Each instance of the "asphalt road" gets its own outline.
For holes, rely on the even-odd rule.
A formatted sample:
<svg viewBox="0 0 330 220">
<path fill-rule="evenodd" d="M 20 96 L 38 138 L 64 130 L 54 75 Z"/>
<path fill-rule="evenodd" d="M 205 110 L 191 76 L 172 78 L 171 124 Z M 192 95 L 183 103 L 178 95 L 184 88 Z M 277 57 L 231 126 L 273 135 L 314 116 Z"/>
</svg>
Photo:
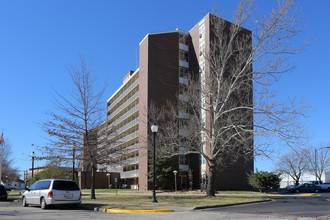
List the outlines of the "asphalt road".
<svg viewBox="0 0 330 220">
<path fill-rule="evenodd" d="M 225 207 L 200 210 L 198 211 L 186 210 L 168 213 L 120 214 L 97 212 L 91 210 L 75 209 L 66 206 L 58 207 L 53 207 L 47 210 L 43 210 L 36 206 L 22 207 L 20 203 L 5 201 L 0 201 L 0 219 L 31 219 L 35 220 L 44 219 L 98 219 L 132 219 L 136 220 L 157 219 L 169 219 L 173 220 L 178 219 L 185 219 L 189 220 L 206 219 L 210 220 L 215 219 L 221 220 L 238 219 L 298 219 L 300 218 L 305 220 L 323 216 L 326 219 L 330 219 L 330 193 L 320 193 L 310 197 L 287 196 L 285 197 L 273 197 L 271 202 L 267 202 Z"/>
<path fill-rule="evenodd" d="M 251 205 L 246 205 L 223 207 L 219 208 L 207 209 L 203 210 L 203 212 L 218 212 L 230 214 L 262 215 L 271 217 L 284 218 L 318 218 L 323 217 L 326 219 L 330 219 L 330 193 L 319 193 L 312 196 L 300 196 L 304 194 L 284 194 L 283 196 L 279 196 L 271 197 L 273 201 L 269 202 L 259 203 Z"/>
</svg>

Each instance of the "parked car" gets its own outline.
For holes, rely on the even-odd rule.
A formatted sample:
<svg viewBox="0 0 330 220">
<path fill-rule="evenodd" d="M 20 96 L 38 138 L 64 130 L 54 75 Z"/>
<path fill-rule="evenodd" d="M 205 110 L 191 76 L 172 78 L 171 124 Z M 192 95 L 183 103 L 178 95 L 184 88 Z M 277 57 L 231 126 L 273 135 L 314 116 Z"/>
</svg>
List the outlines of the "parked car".
<svg viewBox="0 0 330 220">
<path fill-rule="evenodd" d="M 304 192 L 314 192 L 316 193 L 321 191 L 321 187 L 314 184 L 304 183 L 305 184 L 301 184 L 297 186 L 289 188 L 288 191 L 291 192 L 297 192 L 295 193 Z"/>
<path fill-rule="evenodd" d="M 22 198 L 22 205 L 25 207 L 29 205 L 40 205 L 43 210 L 50 205 L 57 205 L 68 204 L 76 206 L 80 205 L 82 200 L 82 196 L 81 191 L 77 183 L 71 180 L 63 179 L 43 179 L 45 180 L 40 180 L 34 183 L 23 193 Z"/>
<path fill-rule="evenodd" d="M 330 183 L 323 183 L 323 181 L 310 181 L 307 183 L 311 184 L 315 184 L 316 186 L 320 186 L 323 191 L 327 191 L 330 192 Z"/>
<path fill-rule="evenodd" d="M 3 186 L 5 185 L 0 185 L 0 200 L 7 200 L 8 194 L 5 187 Z"/>
</svg>

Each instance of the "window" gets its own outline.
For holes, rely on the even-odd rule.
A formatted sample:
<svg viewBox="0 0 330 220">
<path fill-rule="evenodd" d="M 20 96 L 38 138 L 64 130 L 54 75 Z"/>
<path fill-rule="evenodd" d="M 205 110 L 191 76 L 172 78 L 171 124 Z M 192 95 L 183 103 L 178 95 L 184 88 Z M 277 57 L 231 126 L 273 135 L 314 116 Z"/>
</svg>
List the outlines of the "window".
<svg viewBox="0 0 330 220">
<path fill-rule="evenodd" d="M 203 78 L 201 81 L 201 87 L 203 91 L 205 88 L 205 80 Z"/>
<path fill-rule="evenodd" d="M 179 67 L 179 75 L 180 77 L 188 79 L 188 69 L 183 67 Z"/>
<path fill-rule="evenodd" d="M 188 140 L 184 137 L 180 136 L 180 142 L 182 143 L 186 143 L 187 141 Z"/>
<path fill-rule="evenodd" d="M 204 165 L 206 164 L 206 160 L 203 155 L 202 157 L 201 155 L 201 164 Z"/>
<path fill-rule="evenodd" d="M 51 181 L 39 181 L 38 184 L 35 189 L 38 190 L 40 190 L 49 189 Z"/>
<path fill-rule="evenodd" d="M 199 48 L 199 56 L 203 56 L 201 55 L 205 54 L 205 44 L 204 43 L 200 45 Z"/>
<path fill-rule="evenodd" d="M 202 38 L 205 32 L 205 24 L 202 24 L 199 28 L 199 37 Z"/>
<path fill-rule="evenodd" d="M 186 45 L 188 45 L 188 36 L 186 35 L 179 34 L 179 43 Z"/>
<path fill-rule="evenodd" d="M 180 50 L 179 55 L 179 59 L 182 61 L 188 62 L 189 61 L 188 56 L 189 56 L 187 51 Z"/>
<path fill-rule="evenodd" d="M 179 84 L 179 94 L 185 94 L 187 87 L 183 84 Z"/>
<path fill-rule="evenodd" d="M 179 108 L 180 111 L 186 113 L 190 112 L 189 111 L 189 108 L 186 103 L 180 103 Z"/>
<path fill-rule="evenodd" d="M 180 119 L 179 124 L 179 125 L 183 127 L 188 125 L 188 121 L 185 119 Z"/>
<path fill-rule="evenodd" d="M 200 63 L 199 68 L 200 68 L 200 72 L 201 74 L 204 70 L 205 72 L 205 62 L 201 62 L 203 63 Z"/>
<path fill-rule="evenodd" d="M 205 97 L 203 97 L 202 100 L 202 108 L 205 108 L 205 104 L 206 100 L 205 102 Z"/>
<path fill-rule="evenodd" d="M 182 154 L 180 154 L 179 159 L 179 164 L 182 165 L 188 165 L 189 161 L 188 155 Z"/>
<path fill-rule="evenodd" d="M 75 182 L 71 181 L 54 181 L 53 185 L 53 189 L 56 190 L 64 190 L 71 191 L 80 190 L 78 186 Z"/>
<path fill-rule="evenodd" d="M 39 182 L 34 182 L 36 183 L 33 183 L 29 189 L 31 190 L 35 190 L 38 183 Z"/>
</svg>

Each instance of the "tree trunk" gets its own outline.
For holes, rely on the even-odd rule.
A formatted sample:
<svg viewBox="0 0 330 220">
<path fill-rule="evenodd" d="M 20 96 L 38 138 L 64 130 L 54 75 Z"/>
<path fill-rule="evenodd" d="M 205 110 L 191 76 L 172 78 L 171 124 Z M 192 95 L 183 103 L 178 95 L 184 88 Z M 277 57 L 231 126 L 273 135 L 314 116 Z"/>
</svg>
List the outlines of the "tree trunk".
<svg viewBox="0 0 330 220">
<path fill-rule="evenodd" d="M 207 185 L 206 196 L 215 196 L 214 179 L 214 175 L 215 169 L 214 165 L 210 165 L 209 167 L 208 180 Z"/>
<path fill-rule="evenodd" d="M 295 186 L 298 186 L 299 184 L 299 180 L 295 180 Z"/>
<path fill-rule="evenodd" d="M 92 164 L 91 180 L 91 192 L 90 199 L 96 199 L 95 192 L 95 182 L 96 168 L 94 164 Z"/>
</svg>

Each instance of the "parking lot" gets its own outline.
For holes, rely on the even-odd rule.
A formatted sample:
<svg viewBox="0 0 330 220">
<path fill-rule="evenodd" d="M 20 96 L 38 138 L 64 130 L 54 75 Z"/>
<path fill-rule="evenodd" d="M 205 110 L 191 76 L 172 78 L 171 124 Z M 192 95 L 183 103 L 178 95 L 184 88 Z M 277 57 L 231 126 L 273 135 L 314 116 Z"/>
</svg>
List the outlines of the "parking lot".
<svg viewBox="0 0 330 220">
<path fill-rule="evenodd" d="M 280 219 L 285 218 L 292 219 L 299 218 L 303 218 L 330 219 L 330 193 L 305 194 L 289 193 L 284 194 L 276 194 L 270 197 L 273 201 L 269 202 L 258 203 L 250 205 L 233 206 L 204 210 L 204 212 L 214 212 L 216 211 L 233 215 L 256 215 L 263 216 L 271 218 L 278 218 Z"/>
</svg>

